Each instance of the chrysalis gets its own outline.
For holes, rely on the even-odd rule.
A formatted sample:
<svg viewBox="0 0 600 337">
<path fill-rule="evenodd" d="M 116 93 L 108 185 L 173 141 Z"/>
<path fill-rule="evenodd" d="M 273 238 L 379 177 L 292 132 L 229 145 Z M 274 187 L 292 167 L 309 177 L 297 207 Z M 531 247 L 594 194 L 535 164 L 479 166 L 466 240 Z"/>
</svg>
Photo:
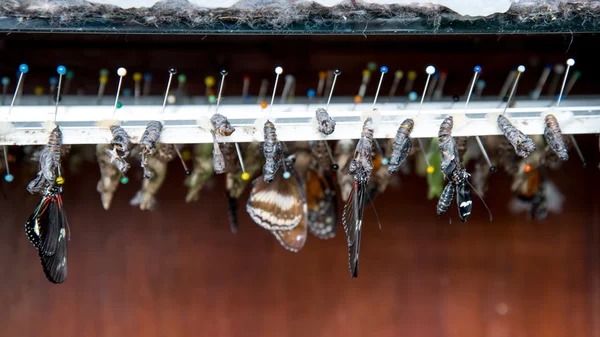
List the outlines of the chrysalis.
<svg viewBox="0 0 600 337">
<path fill-rule="evenodd" d="M 554 115 L 548 114 L 545 118 L 544 137 L 548 145 L 556 154 L 560 160 L 564 161 L 568 160 L 568 156 L 566 143 L 565 143 L 557 120 Z"/>
<path fill-rule="evenodd" d="M 414 123 L 412 119 L 406 119 L 401 125 L 398 129 L 392 146 L 393 150 L 392 154 L 389 159 L 388 170 L 389 174 L 394 174 L 402 165 L 410 153 L 412 146 L 412 142 L 410 139 L 410 135 L 414 127 Z"/>
<path fill-rule="evenodd" d="M 514 126 L 507 118 L 502 115 L 500 115 L 497 120 L 498 126 L 503 133 L 506 138 L 514 148 L 517 155 L 526 159 L 536 148 L 534 141 L 528 136 L 523 133 Z"/>
<path fill-rule="evenodd" d="M 263 167 L 263 178 L 265 182 L 270 183 L 275 179 L 275 175 L 281 166 L 283 149 L 282 144 L 278 141 L 275 127 L 273 123 L 268 120 L 264 125 L 264 138 L 263 153 L 266 161 Z"/>
</svg>

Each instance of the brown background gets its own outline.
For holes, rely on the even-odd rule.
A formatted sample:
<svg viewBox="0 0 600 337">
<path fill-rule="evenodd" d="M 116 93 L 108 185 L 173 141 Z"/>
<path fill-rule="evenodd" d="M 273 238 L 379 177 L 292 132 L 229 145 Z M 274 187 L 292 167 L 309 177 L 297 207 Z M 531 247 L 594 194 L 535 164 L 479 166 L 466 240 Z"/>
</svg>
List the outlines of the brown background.
<svg viewBox="0 0 600 337">
<path fill-rule="evenodd" d="M 321 241 L 311 236 L 300 254 L 284 251 L 270 234 L 251 222 L 244 211 L 240 210 L 241 232 L 230 234 L 221 176 L 212 189 L 204 190 L 197 204 L 185 204 L 182 169 L 173 161 L 156 212 L 142 212 L 128 204 L 139 185 L 139 169 L 131 173 L 131 182 L 119 189 L 110 212 L 104 211 L 95 189 L 99 174 L 95 163 L 85 163 L 80 174 L 66 169 L 65 205 L 72 231 L 69 252 L 69 278 L 64 285 L 52 285 L 44 278 L 35 249 L 28 243 L 22 226 L 39 199 L 25 193 L 25 184 L 33 175 L 13 167 L 16 183 L 1 183 L 7 198 L 0 197 L 0 269 L 2 273 L 0 296 L 0 336 L 92 337 L 171 336 L 337 336 L 562 337 L 600 337 L 600 209 L 597 135 L 577 137 L 592 167 L 583 170 L 573 151 L 568 165 L 550 174 L 566 197 L 563 214 L 550 216 L 546 222 L 527 221 L 526 215 L 508 212 L 510 178 L 502 173 L 493 176 L 486 199 L 495 216 L 491 224 L 480 201 L 474 200 L 474 214 L 466 225 L 435 217 L 435 201 L 427 200 L 425 179 L 403 175 L 399 189 L 391 189 L 374 201 L 384 228 L 378 230 L 372 210 L 366 213 L 359 279 L 349 277 L 345 241 L 341 227 L 335 240 Z M 203 77 L 226 66 L 230 71 L 229 95 L 241 93 L 241 75 L 247 72 L 256 78 L 271 75 L 274 65 L 281 64 L 298 77 L 297 95 L 316 85 L 316 71 L 339 66 L 344 72 L 344 80 L 339 82 L 339 95 L 354 95 L 358 89 L 361 69 L 372 60 L 394 69 L 422 69 L 430 63 L 452 71 L 448 84 L 449 92 L 463 93 L 475 64 L 482 64 L 490 93 L 497 93 L 510 67 L 539 59 L 538 69 L 523 77 L 522 94 L 532 89 L 543 65 L 575 57 L 583 75 L 574 89 L 574 93 L 597 93 L 597 57 L 593 50 L 599 40 L 593 35 L 569 36 L 469 36 L 373 37 L 216 37 L 28 35 L 8 35 L 0 39 L 0 72 L 12 77 L 20 62 L 28 62 L 31 69 L 24 90 L 29 94 L 36 85 L 46 85 L 57 64 L 64 64 L 77 73 L 73 84 L 95 94 L 99 67 L 127 66 L 131 71 L 152 71 L 156 79 L 154 93 L 161 94 L 161 77 L 171 65 L 188 74 L 190 93 L 203 94 Z M 115 90 L 116 76 L 112 76 L 107 93 Z"/>
<path fill-rule="evenodd" d="M 131 173 L 132 181 L 119 189 L 111 211 L 103 211 L 95 187 L 99 173 L 92 163 L 85 164 L 80 174 L 66 172 L 65 205 L 72 231 L 69 249 L 69 278 L 63 285 L 52 285 L 45 280 L 36 253 L 23 232 L 23 223 L 35 206 L 38 197 L 26 196 L 23 183 L 3 184 L 8 199 L 1 199 L 2 231 L 0 238 L 0 264 L 3 286 L 0 295 L 0 336 L 199 336 L 500 336 L 600 336 L 600 202 L 595 188 L 600 182 L 598 168 L 583 169 L 575 157 L 565 167 L 550 174 L 566 197 L 565 211 L 543 222 L 527 221 L 525 214 L 513 215 L 507 211 L 509 178 L 500 172 L 492 178 L 487 199 L 495 217 L 491 224 L 479 200 L 474 202 L 474 214 L 466 224 L 436 218 L 434 201 L 427 201 L 425 179 L 403 175 L 399 189 L 391 189 L 374 200 L 384 228 L 378 229 L 371 209 L 366 215 L 359 279 L 350 279 L 342 228 L 334 240 L 321 241 L 311 236 L 303 250 L 297 254 L 284 251 L 270 234 L 251 222 L 243 210 L 240 214 L 241 229 L 236 235 L 229 233 L 221 176 L 212 188 L 205 190 L 197 204 L 185 204 L 182 169 L 173 161 L 156 212 L 142 212 L 127 204 L 139 185 L 137 168 Z M 591 163 L 598 163 L 596 136 L 579 137 Z M 17 172 L 17 180 L 28 180 Z"/>
</svg>

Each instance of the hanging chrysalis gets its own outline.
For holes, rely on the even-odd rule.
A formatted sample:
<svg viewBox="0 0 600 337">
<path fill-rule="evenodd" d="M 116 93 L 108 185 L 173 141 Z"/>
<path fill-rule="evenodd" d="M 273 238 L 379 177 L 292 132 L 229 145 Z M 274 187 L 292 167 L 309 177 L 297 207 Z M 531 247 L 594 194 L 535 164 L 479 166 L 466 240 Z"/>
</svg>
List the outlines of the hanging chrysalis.
<svg viewBox="0 0 600 337">
<path fill-rule="evenodd" d="M 263 152 L 265 159 L 265 163 L 263 167 L 263 178 L 265 182 L 269 183 L 273 181 L 278 170 L 280 169 L 281 165 L 283 150 L 282 144 L 278 141 L 275 127 L 273 123 L 268 120 L 264 125 L 264 137 Z"/>
<path fill-rule="evenodd" d="M 498 126 L 503 133 L 506 138 L 513 147 L 517 155 L 526 159 L 536 148 L 534 141 L 530 137 L 526 135 L 515 127 L 504 115 L 500 115 L 497 120 Z"/>
<path fill-rule="evenodd" d="M 556 154 L 560 160 L 564 161 L 568 160 L 568 156 L 567 147 L 562 135 L 557 119 L 554 115 L 548 114 L 545 119 L 544 137 L 548 145 Z"/>
<path fill-rule="evenodd" d="M 406 119 L 401 125 L 398 129 L 392 146 L 393 150 L 392 154 L 389 159 L 388 168 L 389 174 L 394 174 L 402 165 L 410 153 L 412 146 L 412 142 L 410 139 L 410 135 L 414 127 L 414 123 L 412 119 Z"/>
<path fill-rule="evenodd" d="M 129 136 L 123 128 L 117 125 L 114 125 L 110 127 L 113 138 L 109 144 L 113 146 L 112 150 L 108 149 L 103 150 L 110 156 L 110 162 L 114 164 L 121 173 L 125 173 L 129 170 L 130 166 L 125 160 L 129 155 L 132 148 L 133 147 Z"/>
<path fill-rule="evenodd" d="M 316 117 L 318 125 L 318 130 L 325 135 L 329 135 L 333 133 L 335 129 L 336 123 L 329 115 L 326 109 L 320 108 L 319 107 L 316 111 Z"/>
<path fill-rule="evenodd" d="M 57 125 L 50 134 L 48 142 L 40 154 L 39 162 L 40 164 L 40 168 L 36 178 L 29 183 L 27 189 L 31 193 L 39 193 L 47 187 L 55 184 L 58 177 L 57 173 L 60 166 L 60 159 L 62 140 L 62 133 L 59 127 Z"/>
<path fill-rule="evenodd" d="M 142 163 L 141 165 L 144 171 L 144 177 L 148 179 L 152 178 L 152 173 L 148 170 L 147 165 L 147 160 L 149 156 L 155 153 L 157 146 L 157 142 L 160 137 L 160 135 L 163 126 L 161 122 L 157 121 L 151 121 L 147 126 L 140 140 L 140 145 L 142 148 L 141 157 L 142 155 Z"/>
<path fill-rule="evenodd" d="M 216 133 L 214 130 L 210 130 L 213 137 L 213 153 L 212 159 L 213 163 L 213 167 L 215 174 L 221 174 L 226 172 L 226 168 L 225 159 L 222 152 L 218 142 L 217 143 Z"/>
<path fill-rule="evenodd" d="M 448 116 L 442 123 L 438 134 L 439 144 L 439 150 L 442 155 L 441 170 L 446 180 L 450 180 L 454 171 L 461 165 L 458 163 L 459 157 L 456 142 L 452 136 L 453 120 L 452 116 Z"/>
</svg>

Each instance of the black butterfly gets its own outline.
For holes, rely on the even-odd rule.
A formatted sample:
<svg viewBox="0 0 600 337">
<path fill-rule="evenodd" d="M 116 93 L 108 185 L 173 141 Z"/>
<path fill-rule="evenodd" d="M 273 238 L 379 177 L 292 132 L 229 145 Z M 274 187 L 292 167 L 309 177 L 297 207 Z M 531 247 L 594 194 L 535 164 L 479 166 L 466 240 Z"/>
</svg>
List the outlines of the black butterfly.
<svg viewBox="0 0 600 337">
<path fill-rule="evenodd" d="M 49 186 L 45 189 L 41 200 L 37 207 L 27 221 L 25 225 L 25 231 L 30 241 L 38 250 L 44 272 L 49 281 L 56 284 L 64 282 L 67 276 L 67 242 L 69 239 L 69 228 L 66 216 L 63 208 L 62 195 L 62 185 Z"/>
</svg>

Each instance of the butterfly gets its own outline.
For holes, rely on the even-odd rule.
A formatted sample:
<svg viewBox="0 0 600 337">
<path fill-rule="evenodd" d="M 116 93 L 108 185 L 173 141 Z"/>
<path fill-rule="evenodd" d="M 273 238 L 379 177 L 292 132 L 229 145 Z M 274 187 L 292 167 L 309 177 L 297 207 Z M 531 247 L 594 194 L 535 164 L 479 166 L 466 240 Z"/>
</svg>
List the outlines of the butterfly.
<svg viewBox="0 0 600 337">
<path fill-rule="evenodd" d="M 32 245 L 37 248 L 41 261 L 44 273 L 49 281 L 56 284 L 65 282 L 67 275 L 67 242 L 70 236 L 69 226 L 63 206 L 62 195 L 62 185 L 56 184 L 45 189 L 41 200 L 38 205 L 25 224 L 25 231 Z"/>
<path fill-rule="evenodd" d="M 276 172 L 271 183 L 264 182 L 264 177 L 260 176 L 254 180 L 252 190 L 246 208 L 251 218 L 260 226 L 272 232 L 284 248 L 295 252 L 300 250 L 305 245 L 307 234 L 307 214 L 308 210 L 304 191 L 302 187 L 302 182 L 292 166 L 293 156 L 287 157 L 284 164 L 287 169 Z"/>
</svg>

